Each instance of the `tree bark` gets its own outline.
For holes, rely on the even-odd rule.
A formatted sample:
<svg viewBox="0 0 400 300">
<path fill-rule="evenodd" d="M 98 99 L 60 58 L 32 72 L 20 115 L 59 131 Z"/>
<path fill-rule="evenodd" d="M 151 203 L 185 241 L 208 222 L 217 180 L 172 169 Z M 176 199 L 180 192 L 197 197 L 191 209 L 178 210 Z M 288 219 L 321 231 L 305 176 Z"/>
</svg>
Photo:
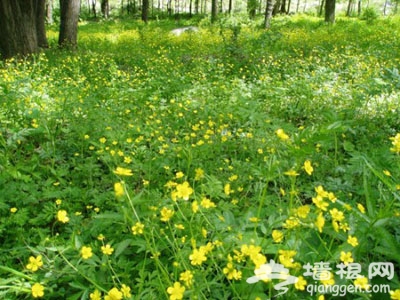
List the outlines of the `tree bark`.
<svg viewBox="0 0 400 300">
<path fill-rule="evenodd" d="M 217 0 L 212 0 L 211 3 L 211 23 L 215 23 L 217 19 L 218 9 L 218 4 Z"/>
<path fill-rule="evenodd" d="M 265 14 L 264 27 L 269 30 L 272 17 L 274 6 L 274 0 L 267 0 L 267 2 Z"/>
<path fill-rule="evenodd" d="M 104 18 L 108 19 L 109 17 L 109 0 L 101 0 L 101 11 Z"/>
<path fill-rule="evenodd" d="M 149 0 L 142 0 L 142 11 L 141 18 L 143 22 L 147 23 L 148 21 L 149 2 Z"/>
<path fill-rule="evenodd" d="M 53 24 L 54 20 L 53 19 L 53 0 L 46 0 L 46 6 L 45 10 L 46 12 L 45 14 L 46 20 L 45 20 L 47 24 Z"/>
<path fill-rule="evenodd" d="M 45 21 L 46 7 L 46 0 L 34 0 L 35 4 L 35 20 L 36 24 L 37 40 L 38 46 L 42 48 L 48 48 L 48 43 L 46 35 Z"/>
<path fill-rule="evenodd" d="M 80 7 L 80 0 L 60 0 L 60 30 L 58 44 L 62 47 L 66 47 L 77 48 L 77 40 L 78 26 Z"/>
<path fill-rule="evenodd" d="M 0 0 L 0 52 L 3 58 L 8 58 L 19 54 L 26 55 L 37 52 L 41 46 L 46 46 L 47 42 L 45 30 L 44 0 Z"/>
<path fill-rule="evenodd" d="M 335 21 L 335 8 L 336 0 L 326 0 L 325 3 L 325 22 L 332 23 L 336 22 Z"/>
</svg>

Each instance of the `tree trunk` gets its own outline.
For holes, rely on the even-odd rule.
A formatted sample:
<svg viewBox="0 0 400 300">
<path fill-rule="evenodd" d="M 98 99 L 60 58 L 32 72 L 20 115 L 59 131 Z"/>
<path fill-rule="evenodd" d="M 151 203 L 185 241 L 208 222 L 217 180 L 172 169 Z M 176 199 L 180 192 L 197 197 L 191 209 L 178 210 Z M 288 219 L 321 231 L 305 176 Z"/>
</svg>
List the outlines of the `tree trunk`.
<svg viewBox="0 0 400 300">
<path fill-rule="evenodd" d="M 142 0 L 142 11 L 141 18 L 143 22 L 147 23 L 148 21 L 149 2 L 149 0 Z"/>
<path fill-rule="evenodd" d="M 60 30 L 58 44 L 62 47 L 66 47 L 77 48 L 77 40 L 78 26 L 80 6 L 80 0 L 60 0 Z"/>
<path fill-rule="evenodd" d="M 46 20 L 45 20 L 47 24 L 53 24 L 54 21 L 53 16 L 53 0 L 46 0 L 46 9 L 45 7 L 46 15 Z"/>
<path fill-rule="evenodd" d="M 274 0 L 267 0 L 267 2 L 265 14 L 264 27 L 267 29 L 271 28 L 270 27 L 274 5 Z"/>
<path fill-rule="evenodd" d="M 352 15 L 354 6 L 354 0 L 348 0 L 348 4 L 346 14 L 347 17 L 350 17 Z"/>
<path fill-rule="evenodd" d="M 228 12 L 230 16 L 231 13 L 232 15 L 233 4 L 233 0 L 229 0 Z"/>
<path fill-rule="evenodd" d="M 335 21 L 335 8 L 336 0 L 326 0 L 325 3 L 325 22 L 332 23 L 336 22 Z"/>
<path fill-rule="evenodd" d="M 279 12 L 282 14 L 286 14 L 286 0 L 282 0 L 281 3 Z"/>
<path fill-rule="evenodd" d="M 218 9 L 218 4 L 217 0 L 212 0 L 211 3 L 211 23 L 215 23 L 217 19 Z"/>
<path fill-rule="evenodd" d="M 319 11 L 318 15 L 321 17 L 323 14 L 324 9 L 325 5 L 325 0 L 321 0 Z"/>
<path fill-rule="evenodd" d="M 46 1 L 44 0 L 35 0 L 36 7 L 35 8 L 36 29 L 37 34 L 37 38 L 38 46 L 42 48 L 48 48 L 48 43 L 46 35 L 45 20 L 44 22 L 46 11 Z"/>
<path fill-rule="evenodd" d="M 44 0 L 1 0 L 0 5 L 0 52 L 3 58 L 8 58 L 20 54 L 25 55 L 39 51 L 38 32 L 37 27 L 39 24 L 40 30 L 40 44 L 47 45 L 44 27 L 45 20 L 44 9 Z"/>
<path fill-rule="evenodd" d="M 199 0 L 195 0 L 194 5 L 194 12 L 196 15 L 199 14 Z"/>
<path fill-rule="evenodd" d="M 272 10 L 272 15 L 274 16 L 278 15 L 280 9 L 281 1 L 282 0 L 276 0 L 274 3 L 273 12 Z"/>
<path fill-rule="evenodd" d="M 101 11 L 104 18 L 108 19 L 109 17 L 109 0 L 101 0 Z"/>
</svg>

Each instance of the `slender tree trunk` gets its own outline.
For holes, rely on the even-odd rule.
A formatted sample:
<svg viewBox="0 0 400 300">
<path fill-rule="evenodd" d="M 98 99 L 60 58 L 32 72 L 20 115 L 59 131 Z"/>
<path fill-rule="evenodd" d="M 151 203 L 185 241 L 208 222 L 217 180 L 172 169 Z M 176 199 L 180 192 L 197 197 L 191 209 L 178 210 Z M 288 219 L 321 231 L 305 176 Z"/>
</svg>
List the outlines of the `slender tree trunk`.
<svg viewBox="0 0 400 300">
<path fill-rule="evenodd" d="M 101 11 L 104 18 L 108 19 L 109 17 L 109 0 L 101 0 Z"/>
<path fill-rule="evenodd" d="M 323 14 L 324 9 L 325 5 L 325 0 L 321 0 L 319 11 L 319 16 L 321 17 Z"/>
<path fill-rule="evenodd" d="M 20 54 L 25 55 L 39 51 L 37 24 L 42 23 L 44 29 L 44 9 L 43 14 L 39 14 L 37 9 L 36 11 L 37 4 L 41 7 L 45 6 L 37 2 L 45 0 L 1 0 L 0 5 L 0 52 L 3 58 L 8 58 Z M 40 16 L 41 20 L 37 20 Z"/>
<path fill-rule="evenodd" d="M 194 7 L 194 13 L 197 15 L 199 12 L 199 0 L 195 0 Z"/>
<path fill-rule="evenodd" d="M 60 47 L 68 47 L 77 48 L 77 40 L 78 26 L 80 6 L 80 0 L 60 0 L 60 31 L 58 43 Z"/>
<path fill-rule="evenodd" d="M 217 0 L 212 0 L 211 3 L 211 23 L 215 23 L 217 19 L 218 9 L 218 4 Z"/>
<path fill-rule="evenodd" d="M 282 0 L 281 3 L 279 11 L 281 14 L 286 14 L 286 0 Z"/>
<path fill-rule="evenodd" d="M 274 3 L 273 12 L 272 10 L 272 15 L 275 16 L 279 13 L 281 2 L 283 0 L 276 0 Z"/>
<path fill-rule="evenodd" d="M 264 27 L 269 30 L 272 17 L 274 6 L 274 0 L 267 0 L 267 2 L 265 14 Z"/>
<path fill-rule="evenodd" d="M 357 12 L 358 16 L 362 15 L 361 14 L 362 6 L 362 1 L 360 0 L 358 2 L 358 3 L 357 7 L 358 5 Z"/>
<path fill-rule="evenodd" d="M 346 14 L 347 17 L 350 17 L 352 15 L 354 4 L 354 0 L 349 0 L 348 3 Z"/>
<path fill-rule="evenodd" d="M 142 11 L 141 18 L 143 22 L 147 23 L 148 21 L 149 2 L 149 0 L 142 0 Z"/>
<path fill-rule="evenodd" d="M 385 0 L 383 11 L 383 15 L 386 16 L 387 14 L 387 12 L 388 0 Z"/>
<path fill-rule="evenodd" d="M 46 1 L 44 0 L 34 0 L 35 6 L 35 20 L 36 24 L 37 40 L 38 46 L 42 48 L 48 48 L 48 43 L 46 35 L 45 20 L 44 22 L 46 10 Z"/>
<path fill-rule="evenodd" d="M 233 0 L 229 0 L 228 13 L 231 14 L 232 14 L 233 4 Z"/>
<path fill-rule="evenodd" d="M 46 23 L 49 24 L 53 24 L 54 21 L 53 16 L 53 0 L 46 0 Z"/>
<path fill-rule="evenodd" d="M 326 0 L 325 5 L 325 22 L 332 23 L 336 22 L 335 21 L 335 12 L 336 0 Z"/>
</svg>

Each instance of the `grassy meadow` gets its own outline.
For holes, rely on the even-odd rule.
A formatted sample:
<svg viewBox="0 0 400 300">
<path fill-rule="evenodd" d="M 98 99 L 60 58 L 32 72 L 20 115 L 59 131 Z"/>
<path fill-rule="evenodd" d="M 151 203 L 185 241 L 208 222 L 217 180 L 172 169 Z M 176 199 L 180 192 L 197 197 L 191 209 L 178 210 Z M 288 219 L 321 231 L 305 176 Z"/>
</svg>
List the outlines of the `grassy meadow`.
<svg viewBox="0 0 400 300">
<path fill-rule="evenodd" d="M 213 27 L 203 20 L 198 23 L 200 31 L 176 36 L 169 33 L 174 28 L 191 24 L 187 21 L 152 21 L 148 25 L 132 20 L 116 20 L 81 24 L 79 30 L 79 49 L 74 52 L 56 49 L 57 30 L 49 29 L 50 49 L 34 57 L 0 62 L 0 288 L 1 299 L 217 299 L 338 299 L 338 294 L 323 292 L 329 286 L 356 286 L 358 291 L 346 293 L 346 299 L 400 299 L 400 22 L 399 18 L 378 19 L 372 22 L 355 19 L 340 19 L 332 26 L 311 17 L 295 16 L 274 18 L 270 31 L 261 30 L 260 23 L 241 17 L 223 18 Z M 250 284 L 245 281 L 272 260 L 288 269 L 288 274 Z M 369 265 L 378 262 L 393 263 L 393 278 L 382 276 L 368 278 Z M 331 269 L 322 270 L 324 278 L 316 279 L 302 267 L 327 262 Z M 337 270 L 355 265 L 362 266 L 356 277 L 345 276 Z M 297 278 L 282 295 L 278 285 L 291 276 Z M 390 287 L 384 292 L 370 291 L 380 283 Z"/>
</svg>

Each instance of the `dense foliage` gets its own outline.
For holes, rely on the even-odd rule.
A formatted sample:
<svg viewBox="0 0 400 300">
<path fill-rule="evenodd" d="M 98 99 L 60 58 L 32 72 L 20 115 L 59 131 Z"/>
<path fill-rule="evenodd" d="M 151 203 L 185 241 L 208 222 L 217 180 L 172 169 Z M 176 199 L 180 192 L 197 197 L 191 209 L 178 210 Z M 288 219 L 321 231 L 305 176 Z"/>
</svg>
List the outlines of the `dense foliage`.
<svg viewBox="0 0 400 300">
<path fill-rule="evenodd" d="M 400 51 L 400 23 L 398 19 L 375 20 L 373 24 L 357 20 L 339 20 L 332 27 L 310 17 L 276 18 L 270 31 L 260 30 L 256 21 L 241 20 L 224 18 L 215 26 L 200 24 L 200 31 L 175 36 L 169 33 L 175 24 L 165 21 L 147 24 L 125 21 L 80 24 L 78 52 L 51 50 L 25 60 L 12 59 L 2 63 L 0 81 L 0 213 L 1 217 L 0 294 L 3 299 L 43 298 L 48 299 L 205 299 L 267 299 L 278 294 L 274 287 L 280 280 L 250 284 L 245 281 L 254 275 L 254 270 L 272 260 L 285 266 L 298 279 L 280 299 L 330 299 L 334 296 L 307 293 L 306 285 L 357 285 L 362 291 L 346 295 L 347 299 L 368 299 L 367 285 L 389 283 L 391 292 L 376 296 L 380 299 L 399 299 L 400 237 Z M 330 280 L 318 282 L 304 275 L 303 265 L 330 262 L 334 271 L 337 264 L 359 263 L 362 267 L 361 278 L 345 279 L 335 274 Z M 373 262 L 392 262 L 396 270 L 394 278 L 367 278 L 368 265 Z M 50 31 L 50 44 L 56 46 L 56 34 Z"/>
</svg>

